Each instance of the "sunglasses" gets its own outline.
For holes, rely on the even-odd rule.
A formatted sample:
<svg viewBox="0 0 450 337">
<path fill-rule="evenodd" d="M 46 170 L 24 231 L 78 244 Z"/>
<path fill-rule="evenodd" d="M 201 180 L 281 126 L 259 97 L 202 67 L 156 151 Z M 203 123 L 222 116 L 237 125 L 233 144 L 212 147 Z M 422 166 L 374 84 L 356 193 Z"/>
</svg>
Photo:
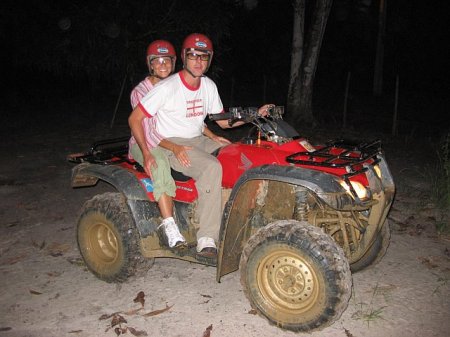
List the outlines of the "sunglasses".
<svg viewBox="0 0 450 337">
<path fill-rule="evenodd" d="M 210 59 L 210 55 L 208 54 L 203 54 L 191 53 L 187 53 L 186 56 L 189 60 L 196 60 L 200 59 L 202 61 L 209 61 Z"/>
</svg>

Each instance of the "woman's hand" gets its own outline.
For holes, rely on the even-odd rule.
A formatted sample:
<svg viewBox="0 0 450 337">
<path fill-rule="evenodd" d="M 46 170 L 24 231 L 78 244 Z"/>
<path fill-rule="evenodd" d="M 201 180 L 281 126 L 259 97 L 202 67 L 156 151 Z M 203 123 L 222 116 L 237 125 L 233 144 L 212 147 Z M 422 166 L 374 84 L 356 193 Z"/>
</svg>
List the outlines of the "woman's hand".
<svg viewBox="0 0 450 337">
<path fill-rule="evenodd" d="M 153 155 L 149 152 L 147 154 L 143 155 L 143 163 L 144 169 L 148 176 L 153 180 L 151 169 L 153 168 L 157 168 L 157 164 L 155 159 Z"/>
</svg>

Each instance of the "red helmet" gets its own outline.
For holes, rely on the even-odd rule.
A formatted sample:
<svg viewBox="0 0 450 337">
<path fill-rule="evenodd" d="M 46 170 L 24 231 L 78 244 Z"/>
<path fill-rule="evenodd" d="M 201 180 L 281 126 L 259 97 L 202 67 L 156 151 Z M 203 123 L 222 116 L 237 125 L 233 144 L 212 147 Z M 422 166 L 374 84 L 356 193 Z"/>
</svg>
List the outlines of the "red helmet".
<svg viewBox="0 0 450 337">
<path fill-rule="evenodd" d="M 189 51 L 193 51 L 193 50 L 205 52 L 209 54 L 210 56 L 206 70 L 208 70 L 212 60 L 213 52 L 213 45 L 210 39 L 206 36 L 198 33 L 194 33 L 187 36 L 184 41 L 182 47 L 181 57 L 184 65 L 185 64 L 186 54 Z"/>
<path fill-rule="evenodd" d="M 153 59 L 160 57 L 170 57 L 172 61 L 172 68 L 171 72 L 175 71 L 176 55 L 175 48 L 171 43 L 165 40 L 154 40 L 147 48 L 147 62 L 151 75 L 153 71 L 151 68 L 150 64 Z"/>
</svg>

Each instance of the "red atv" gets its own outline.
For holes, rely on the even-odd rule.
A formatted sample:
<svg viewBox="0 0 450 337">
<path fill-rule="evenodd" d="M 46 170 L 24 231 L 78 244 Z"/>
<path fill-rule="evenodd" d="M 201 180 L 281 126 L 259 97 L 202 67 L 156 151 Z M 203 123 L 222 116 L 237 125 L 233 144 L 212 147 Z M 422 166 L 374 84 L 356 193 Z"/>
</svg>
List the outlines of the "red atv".
<svg viewBox="0 0 450 337">
<path fill-rule="evenodd" d="M 227 113 L 211 116 L 210 119 L 228 119 L 230 123 L 242 120 L 254 124 L 252 131 L 242 140 L 224 147 L 216 154 L 223 167 L 223 212 L 217 258 L 199 257 L 196 252 L 196 206 L 197 192 L 193 179 L 174 172 L 177 190 L 174 200 L 176 220 L 189 245 L 186 249 L 169 248 L 164 237 L 158 227 L 162 219 L 152 193 L 152 182 L 139 165 L 127 158 L 127 138 L 97 142 L 87 153 L 68 156 L 71 162 L 79 163 L 73 170 L 72 187 L 95 186 L 99 179 L 112 185 L 118 191 L 95 196 L 83 206 L 77 229 L 78 246 L 86 265 L 97 277 L 108 282 L 121 282 L 137 272 L 150 268 L 155 257 L 171 257 L 217 267 L 217 282 L 224 275 L 240 269 L 242 287 L 253 308 L 273 324 L 292 331 L 309 331 L 323 328 L 338 319 L 346 308 L 351 294 L 351 271 L 355 272 L 379 261 L 386 251 L 390 236 L 389 225 L 386 218 L 394 197 L 395 186 L 381 149 L 380 140 L 352 146 L 340 140 L 322 145 L 312 145 L 282 119 L 283 107 L 274 107 L 268 117 L 258 117 L 256 109 L 231 108 Z"/>
</svg>

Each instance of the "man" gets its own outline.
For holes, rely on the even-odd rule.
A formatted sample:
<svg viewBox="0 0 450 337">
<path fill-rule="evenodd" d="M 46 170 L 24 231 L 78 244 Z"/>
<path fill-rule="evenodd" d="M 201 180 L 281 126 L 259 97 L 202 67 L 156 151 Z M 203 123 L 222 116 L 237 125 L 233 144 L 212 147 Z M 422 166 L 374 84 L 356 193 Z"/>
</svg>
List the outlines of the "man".
<svg viewBox="0 0 450 337">
<path fill-rule="evenodd" d="M 230 142 L 226 139 L 216 135 L 205 125 L 204 120 L 207 114 L 215 114 L 223 112 L 223 107 L 215 83 L 205 75 L 211 63 L 213 55 L 213 45 L 209 38 L 202 34 L 195 33 L 186 37 L 183 43 L 181 54 L 183 65 L 183 70 L 160 82 L 149 94 L 145 96 L 131 114 L 129 118 L 129 124 L 133 134 L 143 153 L 145 162 L 149 152 L 146 148 L 144 133 L 141 126 L 142 120 L 146 117 L 152 117 L 155 121 L 155 127 L 151 135 L 154 142 L 165 151 L 172 168 L 194 178 L 198 194 L 197 214 L 199 215 L 199 228 L 197 234 L 197 254 L 212 258 L 217 252 L 216 243 L 219 237 L 221 217 L 221 192 L 222 170 L 220 163 L 211 153 L 217 149 Z M 228 121 L 216 121 L 223 128 L 229 128 Z M 267 113 L 268 104 L 259 109 L 260 114 Z M 244 124 L 238 121 L 233 127 Z"/>
<path fill-rule="evenodd" d="M 181 247 L 185 245 L 186 241 L 180 232 L 176 223 L 173 217 L 173 202 L 172 198 L 175 196 L 176 186 L 171 174 L 170 166 L 165 153 L 152 142 L 150 137 L 146 137 L 147 148 L 150 152 L 146 157 L 145 161 L 141 150 L 132 135 L 129 142 L 129 158 L 137 161 L 144 169 L 147 174 L 151 177 L 153 185 L 153 195 L 158 204 L 163 221 L 160 226 L 162 227 L 166 235 L 169 247 Z M 139 102 L 147 93 L 153 89 L 156 84 L 173 73 L 175 69 L 176 57 L 175 49 L 170 42 L 163 40 L 155 40 L 147 46 L 146 61 L 149 71 L 149 75 L 132 90 L 130 98 L 133 109 L 137 106 Z M 153 122 L 151 118 L 143 118 L 142 125 L 145 134 L 149 134 L 153 126 Z"/>
</svg>

